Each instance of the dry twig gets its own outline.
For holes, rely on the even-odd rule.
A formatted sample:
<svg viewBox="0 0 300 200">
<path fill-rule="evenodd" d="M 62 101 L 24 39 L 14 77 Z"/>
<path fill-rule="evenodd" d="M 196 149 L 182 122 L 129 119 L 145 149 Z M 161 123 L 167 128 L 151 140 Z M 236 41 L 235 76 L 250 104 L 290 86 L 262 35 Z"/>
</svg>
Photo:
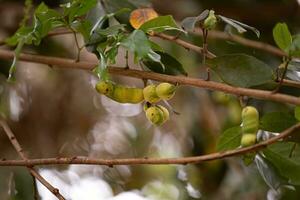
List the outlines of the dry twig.
<svg viewBox="0 0 300 200">
<path fill-rule="evenodd" d="M 0 124 L 8 137 L 10 141 L 20 157 L 24 160 L 22 161 L 28 162 L 29 160 L 23 151 L 22 147 L 21 146 L 17 140 L 14 134 L 6 122 L 7 121 L 1 120 L 0 119 Z M 65 199 L 60 193 L 58 189 L 54 187 L 46 180 L 34 169 L 33 165 L 26 165 L 27 168 L 32 176 L 36 178 L 42 184 L 53 194 L 60 200 L 65 200 Z"/>
</svg>

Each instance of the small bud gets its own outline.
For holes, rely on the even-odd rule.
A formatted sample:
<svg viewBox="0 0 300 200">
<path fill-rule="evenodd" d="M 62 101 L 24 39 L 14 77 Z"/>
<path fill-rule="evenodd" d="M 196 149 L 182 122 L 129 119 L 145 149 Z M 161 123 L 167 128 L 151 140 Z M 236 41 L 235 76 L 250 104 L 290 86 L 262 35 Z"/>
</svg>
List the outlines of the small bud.
<svg viewBox="0 0 300 200">
<path fill-rule="evenodd" d="M 217 23 L 217 19 L 215 15 L 215 13 L 212 9 L 211 11 L 210 9 L 208 17 L 204 20 L 204 22 L 203 27 L 208 30 L 210 30 L 214 29 Z"/>
</svg>

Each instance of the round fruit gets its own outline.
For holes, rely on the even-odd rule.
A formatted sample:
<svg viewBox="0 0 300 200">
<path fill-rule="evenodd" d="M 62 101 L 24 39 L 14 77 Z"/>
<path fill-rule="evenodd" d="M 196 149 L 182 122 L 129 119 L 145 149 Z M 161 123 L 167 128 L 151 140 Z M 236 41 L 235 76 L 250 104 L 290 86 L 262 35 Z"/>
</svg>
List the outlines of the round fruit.
<svg viewBox="0 0 300 200">
<path fill-rule="evenodd" d="M 243 136 L 242 134 L 241 145 L 243 147 L 245 147 L 253 145 L 256 143 L 256 134 L 244 134 Z"/>
<path fill-rule="evenodd" d="M 245 133 L 249 133 L 256 134 L 259 128 L 259 114 L 255 107 L 250 106 L 246 106 L 242 111 L 242 132 Z"/>
<path fill-rule="evenodd" d="M 153 106 L 149 108 L 146 111 L 146 116 L 147 118 L 152 124 L 160 126 L 158 125 L 161 125 L 164 121 L 164 114 L 162 110 L 156 106 Z"/>
<path fill-rule="evenodd" d="M 149 102 L 150 103 L 156 103 L 162 99 L 158 96 L 157 97 L 156 90 L 156 86 L 152 84 L 150 85 L 149 85 L 143 89 L 143 93 L 145 101 Z"/>
<path fill-rule="evenodd" d="M 172 84 L 168 83 L 160 83 L 156 88 L 156 92 L 157 96 L 161 98 L 162 99 L 167 100 L 171 99 L 174 95 L 176 90 L 176 86 Z"/>
</svg>

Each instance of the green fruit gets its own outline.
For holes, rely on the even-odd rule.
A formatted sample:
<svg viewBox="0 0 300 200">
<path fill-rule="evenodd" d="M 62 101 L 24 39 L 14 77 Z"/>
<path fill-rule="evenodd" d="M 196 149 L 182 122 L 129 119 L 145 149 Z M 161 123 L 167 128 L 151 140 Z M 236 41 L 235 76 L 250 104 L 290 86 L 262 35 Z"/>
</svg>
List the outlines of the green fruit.
<svg viewBox="0 0 300 200">
<path fill-rule="evenodd" d="M 138 88 L 130 88 L 119 85 L 115 85 L 113 95 L 110 97 L 114 100 L 121 103 L 129 103 L 136 104 L 141 102 L 144 100 L 143 95 L 142 89 Z"/>
<path fill-rule="evenodd" d="M 211 11 L 210 9 L 208 17 L 204 20 L 204 22 L 203 27 L 208 30 L 210 30 L 214 29 L 217 23 L 217 19 L 215 15 L 215 13 L 212 9 Z"/>
<path fill-rule="evenodd" d="M 147 118 L 152 124 L 160 126 L 158 125 L 161 125 L 164 121 L 164 114 L 162 110 L 156 106 L 153 106 L 149 108 L 146 111 L 146 116 Z"/>
<path fill-rule="evenodd" d="M 160 83 L 156 88 L 156 92 L 157 96 L 161 98 L 162 99 L 167 100 L 171 99 L 174 95 L 176 90 L 176 86 L 172 84 L 168 83 Z"/>
<path fill-rule="evenodd" d="M 243 147 L 247 147 L 255 144 L 256 142 L 256 134 L 243 134 L 241 140 L 241 146 Z"/>
<path fill-rule="evenodd" d="M 248 133 L 252 134 L 256 134 L 259 128 L 259 114 L 255 107 L 250 106 L 246 106 L 242 111 L 242 131 L 244 134 Z"/>
<path fill-rule="evenodd" d="M 127 87 L 109 82 L 101 81 L 100 82 L 96 84 L 96 90 L 101 94 L 103 94 L 111 99 L 120 103 L 129 103 L 136 104 L 141 102 L 144 100 L 143 91 L 142 89 L 138 88 L 133 88 Z"/>
<path fill-rule="evenodd" d="M 154 85 L 149 85 L 143 89 L 143 93 L 145 101 L 149 102 L 150 103 L 156 103 L 161 100 L 161 98 L 157 96 L 156 91 L 156 86 Z"/>
<path fill-rule="evenodd" d="M 169 121 L 169 113 L 168 108 L 167 110 L 164 106 L 158 105 L 157 106 L 163 113 L 163 119 L 164 117 L 163 123 L 167 121 L 168 119 Z"/>
</svg>

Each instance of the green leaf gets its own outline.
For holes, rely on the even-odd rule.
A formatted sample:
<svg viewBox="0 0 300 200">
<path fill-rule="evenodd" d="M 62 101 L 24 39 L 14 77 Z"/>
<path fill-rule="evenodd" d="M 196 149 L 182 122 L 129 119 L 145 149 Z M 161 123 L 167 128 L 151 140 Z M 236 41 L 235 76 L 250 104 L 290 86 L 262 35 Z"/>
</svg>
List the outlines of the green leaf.
<svg viewBox="0 0 300 200">
<path fill-rule="evenodd" d="M 52 9 L 50 9 L 43 3 L 41 3 L 37 8 L 34 15 L 34 21 L 32 26 L 30 27 L 20 27 L 14 35 L 10 38 L 6 40 L 7 44 L 11 45 L 15 45 L 21 41 L 25 43 L 26 44 L 32 44 L 39 45 L 39 44 L 44 36 L 45 37 L 49 32 L 50 31 L 56 28 L 64 25 L 61 18 L 60 14 L 56 11 Z"/>
<path fill-rule="evenodd" d="M 68 16 L 68 23 L 71 24 L 76 18 L 84 15 L 88 13 L 91 9 L 95 7 L 98 1 L 96 0 L 74 0 L 70 2 L 72 3 L 67 3 L 61 6 L 64 8 L 64 14 L 67 18 Z"/>
<path fill-rule="evenodd" d="M 268 186 L 274 190 L 276 190 L 280 188 L 281 186 L 286 185 L 288 184 L 286 178 L 282 177 L 278 172 L 278 171 L 274 165 L 273 163 L 266 159 L 264 155 L 260 154 L 257 154 L 256 158 L 255 156 L 255 162 L 258 170 Z"/>
<path fill-rule="evenodd" d="M 271 112 L 273 113 L 268 113 L 263 116 L 260 121 L 260 129 L 267 131 L 278 133 L 279 133 L 292 126 L 297 123 L 297 121 L 292 114 L 291 114 L 284 112 Z"/>
<path fill-rule="evenodd" d="M 249 87 L 261 85 L 269 82 L 273 80 L 273 72 L 270 66 L 259 60 L 254 57 L 244 54 L 229 54 L 231 55 L 226 55 L 218 57 L 212 59 L 207 61 L 213 71 L 216 72 L 223 81 L 228 84 L 241 87 Z"/>
<path fill-rule="evenodd" d="M 20 41 L 24 41 L 25 44 L 32 44 L 35 39 L 34 35 L 32 34 L 33 30 L 33 28 L 29 27 L 20 27 L 16 32 L 14 35 L 9 38 L 5 40 L 6 44 L 13 46 L 17 45 Z"/>
<path fill-rule="evenodd" d="M 165 52 L 164 51 L 164 50 L 161 46 L 154 42 L 150 40 L 149 41 L 151 45 L 151 49 L 155 51 Z"/>
<path fill-rule="evenodd" d="M 87 42 L 89 39 L 90 38 L 90 34 L 92 27 L 91 23 L 89 21 L 85 20 L 86 21 L 76 21 L 76 23 L 74 23 L 73 22 L 72 27 L 83 36 L 85 42 Z"/>
<path fill-rule="evenodd" d="M 145 33 L 153 31 L 157 33 L 169 30 L 173 30 L 185 32 L 182 29 L 178 28 L 178 27 L 175 21 L 171 15 L 166 15 L 168 16 L 160 16 L 146 22 L 138 29 L 144 31 Z"/>
<path fill-rule="evenodd" d="M 288 49 L 292 43 L 292 37 L 287 25 L 284 23 L 277 23 L 273 30 L 273 37 L 275 41 L 275 42 L 279 48 L 286 52 L 288 51 Z"/>
<path fill-rule="evenodd" d="M 300 120 L 300 106 L 298 106 L 295 108 L 295 112 L 294 115 L 295 113 L 295 117 L 299 122 Z"/>
<path fill-rule="evenodd" d="M 263 151 L 264 154 L 267 160 L 271 162 L 276 168 L 277 169 L 279 174 L 284 177 L 288 179 L 290 184 L 299 185 L 300 185 L 300 150 L 297 146 L 292 155 L 291 153 L 294 143 L 290 143 L 282 142 L 272 145 Z M 289 155 L 291 154 L 292 156 Z"/>
<path fill-rule="evenodd" d="M 32 42 L 36 45 L 40 45 L 39 44 L 43 37 L 44 37 L 52 30 L 58 27 L 60 27 L 64 25 L 61 15 L 56 11 L 52 9 L 50 9 L 43 3 L 41 3 L 38 7 L 35 12 L 34 19 L 34 26 L 33 24 L 34 29 L 32 33 L 35 37 L 35 40 Z"/>
<path fill-rule="evenodd" d="M 167 53 L 156 51 L 156 53 L 160 55 L 160 62 L 156 62 L 152 60 L 145 59 L 143 60 L 143 64 L 149 69 L 154 72 L 163 74 L 174 75 L 179 75 L 179 74 L 183 75 L 187 75 L 187 73 L 184 69 L 181 63 L 175 58 Z"/>
<path fill-rule="evenodd" d="M 242 135 L 242 130 L 240 126 L 236 126 L 238 127 L 233 127 L 226 130 L 220 137 L 218 141 L 217 148 L 218 151 L 224 151 L 228 150 L 235 149 L 240 146 L 241 139 Z"/>
<path fill-rule="evenodd" d="M 117 0 L 102 0 L 105 10 L 108 13 L 113 13 L 118 11 L 124 8 L 126 8 L 130 10 L 131 11 L 138 8 L 137 3 L 133 3 L 139 1 Z M 124 13 L 120 15 L 114 17 L 122 24 L 127 24 L 129 25 L 129 20 L 130 12 L 126 13 Z M 131 26 L 127 26 L 129 27 Z"/>
<path fill-rule="evenodd" d="M 300 57 L 300 35 L 295 35 L 294 37 L 293 35 L 292 43 L 289 48 L 289 54 L 292 56 Z"/>
<path fill-rule="evenodd" d="M 195 27 L 198 22 L 202 21 L 208 16 L 209 12 L 209 10 L 205 10 L 198 16 L 192 17 L 188 17 L 184 19 L 181 23 L 182 28 L 187 31 L 194 31 Z"/>
<path fill-rule="evenodd" d="M 100 35 L 105 36 L 107 37 L 116 35 L 120 32 L 123 31 L 126 25 L 122 24 L 116 24 L 118 25 L 113 25 L 108 27 L 108 28 L 103 29 L 99 29 L 95 30 L 95 33 Z"/>
<path fill-rule="evenodd" d="M 243 33 L 247 31 L 248 30 L 250 30 L 255 33 L 257 37 L 260 37 L 260 31 L 255 28 L 243 23 L 236 20 L 232 19 L 219 15 L 218 16 L 219 18 L 226 23 L 231 26 L 235 28 L 239 33 Z"/>
<path fill-rule="evenodd" d="M 134 53 L 137 57 L 142 58 L 147 58 L 149 53 L 151 49 L 151 45 L 146 35 L 143 31 L 139 30 L 135 30 L 126 38 L 121 42 L 121 45 L 129 50 Z"/>
<path fill-rule="evenodd" d="M 106 81 L 110 79 L 107 66 L 107 59 L 103 52 L 101 48 L 98 48 L 97 50 L 99 54 L 98 53 L 99 57 L 99 63 L 97 67 L 93 70 L 94 74 L 97 75 L 100 80 Z"/>
</svg>

